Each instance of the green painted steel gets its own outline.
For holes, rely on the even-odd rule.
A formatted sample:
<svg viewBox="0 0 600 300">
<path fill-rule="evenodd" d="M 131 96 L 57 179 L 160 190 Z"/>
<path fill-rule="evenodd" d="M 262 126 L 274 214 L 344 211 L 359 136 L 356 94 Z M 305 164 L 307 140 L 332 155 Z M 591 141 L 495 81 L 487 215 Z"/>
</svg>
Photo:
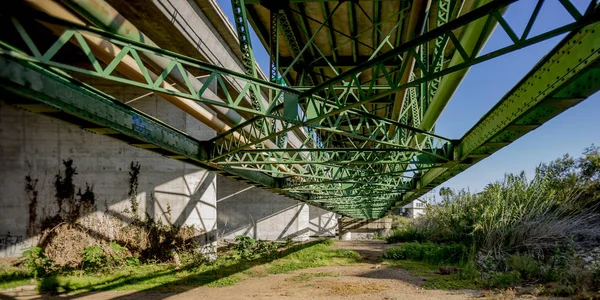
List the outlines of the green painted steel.
<svg viewBox="0 0 600 300">
<path fill-rule="evenodd" d="M 11 97 L 2 97 L 14 105 L 28 110 L 37 111 L 49 116 L 66 120 L 86 130 L 111 137 L 132 145 L 178 160 L 229 176 L 238 176 L 257 184 L 276 189 L 279 185 L 273 178 L 257 172 L 229 170 L 218 166 L 207 161 L 208 154 L 205 142 L 197 140 L 182 132 L 148 115 L 125 104 L 121 101 L 70 78 L 65 74 L 57 73 L 27 62 L 13 60 L 0 55 L 0 89 L 5 93 L 10 93 Z"/>
<path fill-rule="evenodd" d="M 532 37 L 531 31 L 544 3 L 539 0 L 522 33 L 517 34 L 502 14 L 514 0 L 480 1 L 481 5 L 459 16 L 457 2 L 446 0 L 435 0 L 437 16 L 426 18 L 423 33 L 403 44 L 391 44 L 394 37 L 398 40 L 411 6 L 409 1 L 403 2 L 399 11 L 382 20 L 383 3 L 374 0 L 372 12 L 366 11 L 360 1 L 286 1 L 232 0 L 244 74 L 238 73 L 95 28 L 76 25 L 35 12 L 2 14 L 12 21 L 14 34 L 20 41 L 3 37 L 0 41 L 0 63 L 3 88 L 100 126 L 98 130 L 117 136 L 125 136 L 154 151 L 219 172 L 242 178 L 281 194 L 356 218 L 379 218 L 391 209 L 417 197 L 459 173 L 565 110 L 599 89 L 599 8 L 592 0 L 586 12 L 580 14 L 568 0 L 559 1 L 574 20 L 569 23 L 552 27 Z M 453 140 L 434 134 L 435 122 L 469 67 L 565 33 L 567 37 L 460 140 Z M 208 141 L 199 142 L 92 89 L 39 66 L 83 74 L 192 100 L 250 117 L 244 122 Z M 264 5 L 270 13 L 268 26 L 257 30 L 263 40 L 268 42 L 271 55 L 269 81 L 259 79 L 249 34 L 249 23 L 258 26 L 256 11 L 249 9 L 253 5 Z M 88 35 L 97 37 L 122 49 L 112 62 L 103 65 L 85 41 Z M 48 48 L 30 30 L 39 25 L 33 20 L 40 20 L 66 29 Z M 184 80 L 177 90 L 163 88 L 163 84 L 173 73 L 208 74 L 201 87 Z M 126 79 L 113 72 L 117 65 L 125 58 L 134 60 L 145 77 L 142 81 Z M 511 44 L 484 54 L 479 54 L 493 28 L 506 32 Z M 90 63 L 85 66 L 54 58 L 69 43 L 75 44 Z M 373 47 L 360 41 L 359 19 L 371 22 Z M 16 79 L 41 75 L 48 88 L 40 91 L 23 84 Z M 393 119 L 389 110 L 396 94 L 407 89 L 406 103 Z M 349 35 L 333 26 L 340 7 L 345 18 L 350 20 Z M 155 76 L 142 57 L 160 57 L 164 67 Z M 87 98 L 58 99 L 61 88 L 92 95 Z M 319 47 L 315 40 L 318 34 L 328 34 L 329 53 Z M 282 59 L 279 54 L 280 36 L 293 56 Z M 210 84 L 216 84 L 221 100 L 207 94 Z M 293 146 L 286 135 L 293 131 L 302 139 Z M 322 2 L 312 5 L 322 16 L 313 16 L 304 2 Z M 124 117 L 114 115 L 135 116 L 138 123 L 122 124 Z M 392 20 L 395 25 L 389 32 L 384 32 L 381 23 Z M 344 43 L 349 45 L 351 56 L 339 56 Z M 411 75 L 407 83 L 399 82 L 404 72 Z M 369 56 L 362 53 L 360 47 L 373 49 Z M 334 78 L 326 78 L 323 68 L 334 73 Z M 409 69 L 409 57 L 415 58 L 414 70 Z M 374 110 L 379 104 L 386 113 L 382 114 Z M 9 70 L 19 70 L 14 80 Z M 341 44 L 338 40 L 341 36 L 348 40 Z"/>
</svg>

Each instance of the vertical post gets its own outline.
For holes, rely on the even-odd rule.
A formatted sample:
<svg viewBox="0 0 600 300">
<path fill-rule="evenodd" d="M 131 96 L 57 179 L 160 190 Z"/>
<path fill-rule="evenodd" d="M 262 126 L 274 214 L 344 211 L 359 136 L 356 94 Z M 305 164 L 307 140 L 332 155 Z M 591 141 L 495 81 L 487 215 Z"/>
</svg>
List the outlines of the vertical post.
<svg viewBox="0 0 600 300">
<path fill-rule="evenodd" d="M 343 220 L 345 219 L 342 217 L 338 219 L 338 236 L 339 240 L 343 240 L 348 241 L 346 240 L 351 240 L 351 232 L 346 229 Z"/>
<path fill-rule="evenodd" d="M 279 23 L 280 13 L 279 9 L 272 9 L 270 12 L 270 74 L 270 81 L 276 83 L 280 83 L 279 76 L 279 51 L 278 53 L 279 45 Z"/>
</svg>

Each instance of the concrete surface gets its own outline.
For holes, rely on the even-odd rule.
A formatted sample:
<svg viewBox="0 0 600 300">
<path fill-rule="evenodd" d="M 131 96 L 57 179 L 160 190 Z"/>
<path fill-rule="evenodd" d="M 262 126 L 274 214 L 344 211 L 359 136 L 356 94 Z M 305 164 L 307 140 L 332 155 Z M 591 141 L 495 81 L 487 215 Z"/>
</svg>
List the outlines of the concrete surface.
<svg viewBox="0 0 600 300">
<path fill-rule="evenodd" d="M 280 240 L 290 238 L 296 240 L 307 240 L 309 236 L 334 236 L 337 225 L 336 214 L 316 207 L 311 207 L 307 204 L 278 195 L 269 192 L 232 179 L 219 176 L 217 180 L 219 187 L 217 191 L 218 227 L 218 238 L 233 239 L 238 235 L 247 235 L 255 239 L 266 240 Z"/>
<path fill-rule="evenodd" d="M 41 220 L 56 214 L 58 210 L 56 195 L 55 180 L 59 172 L 64 176 L 63 161 L 71 159 L 76 170 L 73 182 L 76 190 L 91 187 L 96 199 L 91 218 L 104 219 L 106 211 L 127 223 L 132 217 L 129 193 L 130 167 L 132 163 L 140 164 L 139 183 L 137 197 L 139 216 L 143 218 L 146 214 L 165 223 L 179 225 L 191 225 L 205 233 L 201 238 L 203 242 L 210 243 L 215 240 L 216 226 L 216 175 L 202 169 L 160 156 L 149 151 L 136 148 L 105 136 L 92 133 L 48 117 L 15 108 L 0 101 L 0 189 L 4 191 L 0 195 L 0 235 L 12 235 L 11 241 L 3 243 L 0 248 L 0 256 L 11 256 L 18 255 L 36 241 L 36 235 L 27 236 L 27 227 L 34 225 L 38 234 Z M 150 96 L 131 104 L 200 139 L 210 139 L 214 133 L 167 102 L 154 96 Z M 30 195 L 26 191 L 26 175 L 38 181 L 34 189 L 38 192 L 37 202 L 32 208 Z M 110 232 L 99 233 L 110 240 Z M 120 95 L 126 98 L 130 95 Z"/>
<path fill-rule="evenodd" d="M 94 210 L 85 217 L 103 219 L 107 212 L 127 223 L 132 219 L 129 193 L 130 165 L 140 163 L 139 187 L 137 197 L 139 217 L 150 216 L 165 223 L 194 226 L 206 232 L 201 238 L 207 243 L 211 243 L 218 237 L 234 237 L 239 234 L 247 234 L 260 239 L 305 239 L 309 236 L 331 236 L 336 234 L 337 222 L 335 214 L 208 172 L 202 169 L 166 158 L 146 150 L 136 148 L 105 136 L 95 134 L 51 118 L 14 108 L 3 103 L 0 98 L 0 230 L 0 256 L 18 255 L 36 241 L 36 234 L 27 235 L 27 227 L 38 227 L 42 219 L 55 215 L 58 209 L 55 193 L 55 176 L 64 170 L 63 161 L 72 159 L 77 173 L 74 177 L 75 188 L 85 191 L 86 185 L 91 187 L 96 198 Z M 112 5 L 163 48 L 208 61 L 238 72 L 243 71 L 239 58 L 240 54 L 230 28 L 225 28 L 211 0 L 182 0 L 127 2 L 109 0 Z M 153 93 L 129 104 L 201 140 L 207 140 L 215 136 L 213 131 Z M 79 76 L 79 79 L 126 102 L 136 99 L 149 92 L 129 86 L 121 86 L 107 81 Z M 26 175 L 36 180 L 37 202 L 32 206 L 30 194 L 26 193 Z M 218 222 L 223 228 L 217 232 L 217 199 L 219 204 Z M 238 90 L 243 87 L 233 80 L 232 86 Z M 164 25 L 156 29 L 156 22 Z M 110 238 L 110 232 L 103 234 Z"/>
</svg>

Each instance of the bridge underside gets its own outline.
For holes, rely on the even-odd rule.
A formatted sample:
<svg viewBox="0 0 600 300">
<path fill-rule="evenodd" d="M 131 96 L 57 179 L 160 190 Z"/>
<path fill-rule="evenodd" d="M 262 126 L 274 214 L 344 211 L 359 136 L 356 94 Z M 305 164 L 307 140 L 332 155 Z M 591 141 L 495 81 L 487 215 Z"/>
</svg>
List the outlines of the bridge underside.
<svg viewBox="0 0 600 300">
<path fill-rule="evenodd" d="M 140 35 L 129 35 L 109 25 L 112 20 L 98 7 L 87 7 L 84 1 L 64 1 L 65 7 L 50 1 L 31 1 L 2 14 L 3 31 L 0 35 L 0 82 L 2 90 L 11 94 L 15 105 L 73 123 L 84 128 L 160 154 L 255 184 L 275 192 L 355 218 L 378 218 L 397 206 L 416 198 L 580 102 L 600 88 L 600 10 L 593 0 L 585 11 L 578 11 L 568 0 L 560 1 L 560 7 L 572 17 L 571 22 L 532 33 L 545 1 L 538 1 L 523 32 L 516 32 L 502 14 L 513 1 L 464 1 L 434 0 L 429 7 L 426 1 L 282 1 L 232 0 L 239 46 L 238 55 L 244 66 L 243 73 L 160 48 Z M 435 122 L 471 66 L 563 34 L 567 35 L 461 139 L 453 140 L 435 134 Z M 88 78 L 98 78 L 112 83 L 133 86 L 157 93 L 217 131 L 217 137 L 208 141 L 199 141 L 82 82 Z M 251 24 L 271 56 L 268 78 L 261 73 L 255 62 L 249 34 Z M 494 30 L 504 32 L 511 38 L 511 44 L 483 53 L 482 48 Z"/>
</svg>

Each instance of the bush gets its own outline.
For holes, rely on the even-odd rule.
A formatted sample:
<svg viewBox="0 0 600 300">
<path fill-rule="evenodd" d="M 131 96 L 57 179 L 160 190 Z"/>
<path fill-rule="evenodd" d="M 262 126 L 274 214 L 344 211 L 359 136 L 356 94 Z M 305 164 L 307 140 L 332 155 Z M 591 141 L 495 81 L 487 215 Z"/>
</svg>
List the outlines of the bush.
<svg viewBox="0 0 600 300">
<path fill-rule="evenodd" d="M 82 252 L 82 269 L 89 271 L 98 271 L 104 267 L 106 262 L 106 256 L 103 251 L 101 247 L 97 246 L 91 246 L 85 248 Z"/>
<path fill-rule="evenodd" d="M 505 288 L 514 286 L 520 284 L 521 280 L 519 272 L 515 271 L 510 272 L 502 273 L 501 272 L 495 273 L 490 277 L 489 284 L 490 287 L 499 288 Z"/>
<path fill-rule="evenodd" d="M 250 237 L 241 235 L 234 238 L 237 243 L 234 249 L 236 250 L 238 256 L 243 259 L 249 260 L 253 258 L 254 258 L 254 248 L 256 244 L 256 241 Z"/>
<path fill-rule="evenodd" d="M 415 228 L 409 228 L 405 229 L 399 229 L 393 230 L 390 234 L 386 239 L 387 242 L 391 244 L 395 243 L 406 242 L 421 242 L 426 240 L 426 236 L 425 233 Z"/>
<path fill-rule="evenodd" d="M 260 241 L 257 241 L 255 249 L 255 253 L 259 255 L 259 256 L 263 256 L 274 257 L 278 252 L 279 246 L 277 243 L 273 242 L 258 240 Z"/>
<path fill-rule="evenodd" d="M 407 259 L 409 260 L 424 261 L 434 264 L 457 264 L 467 261 L 469 252 L 466 246 L 459 244 L 453 244 L 445 245 L 429 243 L 420 243 L 416 242 L 414 243 L 408 243 L 396 248 L 390 248 L 385 252 L 383 257 L 389 259 L 402 260 Z"/>
<path fill-rule="evenodd" d="M 42 277 L 49 275 L 53 272 L 53 261 L 47 257 L 42 248 L 38 247 L 32 247 L 25 251 L 24 255 L 26 258 L 25 263 L 28 273 L 35 278 Z"/>
<path fill-rule="evenodd" d="M 234 248 L 236 252 L 236 256 L 242 259 L 249 260 L 259 257 L 266 256 L 271 257 L 275 256 L 278 252 L 279 246 L 276 242 L 264 241 L 260 240 L 256 242 L 253 238 L 246 236 L 241 235 L 234 238 L 237 242 Z"/>
<path fill-rule="evenodd" d="M 530 256 L 526 255 L 518 254 L 510 255 L 506 261 L 507 266 L 510 270 L 518 272 L 520 274 L 520 278 L 524 280 L 529 280 L 533 279 L 539 275 L 540 271 L 539 262 Z"/>
</svg>

